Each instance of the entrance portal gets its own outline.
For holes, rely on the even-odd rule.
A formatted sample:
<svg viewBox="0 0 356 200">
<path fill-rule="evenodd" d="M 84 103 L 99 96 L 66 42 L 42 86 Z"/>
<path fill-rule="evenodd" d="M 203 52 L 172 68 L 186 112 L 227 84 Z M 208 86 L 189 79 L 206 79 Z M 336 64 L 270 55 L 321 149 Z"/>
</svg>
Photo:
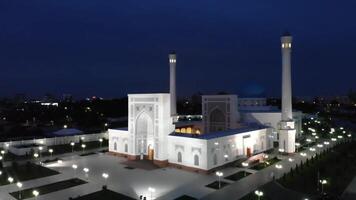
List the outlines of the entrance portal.
<svg viewBox="0 0 356 200">
<path fill-rule="evenodd" d="M 248 147 L 246 150 L 247 157 L 251 157 L 252 153 L 251 152 L 251 148 Z"/>
<path fill-rule="evenodd" d="M 148 160 L 153 160 L 154 158 L 154 150 L 149 144 L 148 151 L 148 158 L 147 156 Z"/>
</svg>

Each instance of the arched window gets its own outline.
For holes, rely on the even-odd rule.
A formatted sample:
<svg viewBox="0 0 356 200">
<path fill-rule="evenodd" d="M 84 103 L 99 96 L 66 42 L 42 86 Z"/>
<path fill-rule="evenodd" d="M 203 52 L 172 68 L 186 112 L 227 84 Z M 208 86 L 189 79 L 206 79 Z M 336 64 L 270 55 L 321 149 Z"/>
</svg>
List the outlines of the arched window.
<svg viewBox="0 0 356 200">
<path fill-rule="evenodd" d="M 199 156 L 198 155 L 194 155 L 194 164 L 195 166 L 199 166 Z"/>
<path fill-rule="evenodd" d="M 218 161 L 217 160 L 217 154 L 214 154 L 213 161 L 215 166 L 216 164 L 217 166 Z"/>
<path fill-rule="evenodd" d="M 114 142 L 114 150 L 117 151 L 117 144 L 118 143 Z"/>
<path fill-rule="evenodd" d="M 128 150 L 128 144 L 126 142 L 124 148 L 126 149 L 124 149 L 127 154 Z"/>
<path fill-rule="evenodd" d="M 182 161 L 182 156 L 181 152 L 178 152 L 177 156 L 177 160 L 180 164 Z"/>
</svg>

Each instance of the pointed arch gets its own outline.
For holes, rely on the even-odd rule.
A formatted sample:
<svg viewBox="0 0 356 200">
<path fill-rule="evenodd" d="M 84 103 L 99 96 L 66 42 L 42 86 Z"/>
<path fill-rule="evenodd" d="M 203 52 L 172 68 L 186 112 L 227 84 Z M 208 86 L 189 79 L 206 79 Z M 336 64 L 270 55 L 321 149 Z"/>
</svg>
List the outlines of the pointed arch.
<svg viewBox="0 0 356 200">
<path fill-rule="evenodd" d="M 226 121 L 226 117 L 223 111 L 220 110 L 222 109 L 216 108 L 212 110 L 209 115 L 210 132 L 220 131 L 224 130 Z"/>
</svg>

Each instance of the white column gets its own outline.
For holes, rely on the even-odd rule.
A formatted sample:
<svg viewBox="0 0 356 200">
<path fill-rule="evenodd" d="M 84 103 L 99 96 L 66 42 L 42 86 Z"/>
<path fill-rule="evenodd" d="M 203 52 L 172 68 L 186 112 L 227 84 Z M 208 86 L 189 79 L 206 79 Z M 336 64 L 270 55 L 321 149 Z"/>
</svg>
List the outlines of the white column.
<svg viewBox="0 0 356 200">
<path fill-rule="evenodd" d="M 170 72 L 170 92 L 171 110 L 171 116 L 175 116 L 177 115 L 176 106 L 176 56 L 175 52 L 173 52 L 169 54 L 169 58 Z"/>
<path fill-rule="evenodd" d="M 292 39 L 291 35 L 287 33 L 282 36 L 281 39 L 282 63 L 282 95 L 281 118 L 279 134 L 279 148 L 283 150 L 288 153 L 295 153 L 295 137 L 296 133 L 294 119 L 293 121 L 292 106 L 292 97 L 291 74 L 291 59 Z"/>
<path fill-rule="evenodd" d="M 292 96 L 291 75 L 291 53 L 292 37 L 288 35 L 286 35 L 281 37 L 282 57 L 282 120 L 284 121 L 288 121 L 293 119 L 292 114 Z"/>
</svg>

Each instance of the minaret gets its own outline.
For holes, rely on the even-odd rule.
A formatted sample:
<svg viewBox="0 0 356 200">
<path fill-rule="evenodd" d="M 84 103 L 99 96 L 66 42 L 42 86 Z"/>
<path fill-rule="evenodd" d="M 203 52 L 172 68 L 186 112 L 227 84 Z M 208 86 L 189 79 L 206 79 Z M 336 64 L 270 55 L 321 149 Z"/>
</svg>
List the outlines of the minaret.
<svg viewBox="0 0 356 200">
<path fill-rule="evenodd" d="M 281 117 L 279 135 L 279 148 L 283 150 L 288 153 L 295 153 L 295 137 L 296 133 L 295 126 L 292 113 L 292 97 L 291 74 L 291 59 L 292 41 L 292 37 L 289 33 L 285 33 L 281 38 L 282 63 L 282 96 Z"/>
<path fill-rule="evenodd" d="M 169 55 L 170 74 L 170 90 L 171 108 L 171 116 L 175 116 L 177 115 L 176 106 L 176 54 L 175 52 L 171 52 Z"/>
</svg>

